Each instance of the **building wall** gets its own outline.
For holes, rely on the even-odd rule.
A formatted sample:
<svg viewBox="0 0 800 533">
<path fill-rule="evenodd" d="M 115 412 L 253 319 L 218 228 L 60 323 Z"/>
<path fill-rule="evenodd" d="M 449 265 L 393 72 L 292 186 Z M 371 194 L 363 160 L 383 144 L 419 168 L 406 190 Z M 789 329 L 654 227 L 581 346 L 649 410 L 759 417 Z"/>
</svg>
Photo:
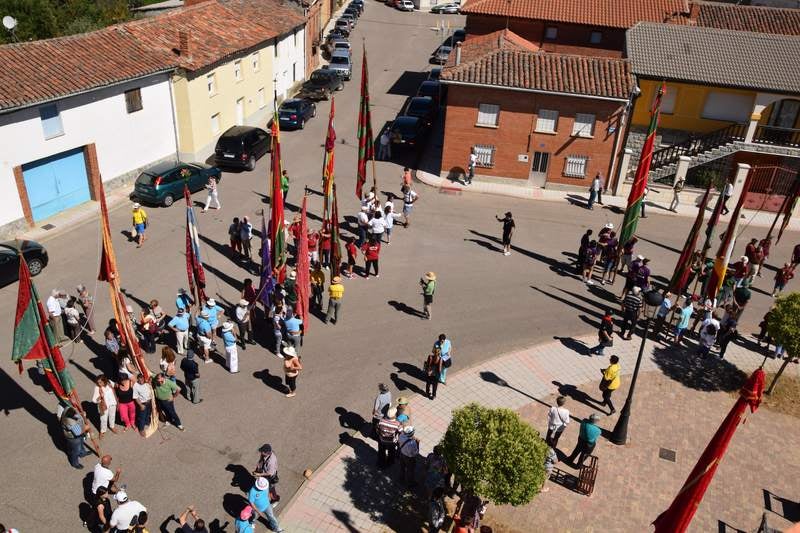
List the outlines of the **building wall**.
<svg viewBox="0 0 800 533">
<path fill-rule="evenodd" d="M 547 51 L 554 52 L 595 56 L 622 57 L 625 46 L 625 31 L 621 29 L 603 28 L 573 24 L 524 19 L 508 19 L 504 17 L 469 15 L 466 23 L 467 39 L 471 35 L 483 35 L 507 28 L 517 34 Z M 550 26 L 557 28 L 557 36 L 555 40 L 545 40 L 545 29 Z M 598 31 L 602 33 L 601 43 L 596 44 L 590 44 L 590 38 L 593 31 Z"/>
<path fill-rule="evenodd" d="M 279 101 L 292 96 L 292 90 L 305 79 L 306 72 L 305 68 L 306 62 L 306 47 L 305 26 L 301 26 L 294 31 L 280 38 L 273 54 L 273 71 L 278 80 L 277 87 Z"/>
<path fill-rule="evenodd" d="M 587 186 L 597 172 L 605 177 L 610 176 L 614 139 L 618 132 L 624 102 L 613 102 L 590 99 L 450 85 L 448 91 L 445 131 L 442 159 L 442 174 L 447 175 L 464 169 L 467 165 L 471 147 L 476 144 L 496 146 L 493 168 L 476 168 L 476 175 L 528 180 L 534 152 L 550 153 L 550 161 L 547 171 L 547 185 Z M 576 113 L 593 113 L 596 119 L 593 138 L 575 137 L 571 135 Z M 556 134 L 547 134 L 534 131 L 539 109 L 558 110 L 559 114 Z M 501 105 L 497 128 L 476 126 L 479 103 Z M 566 158 L 573 155 L 589 157 L 584 178 L 567 177 L 563 174 Z"/>
<path fill-rule="evenodd" d="M 324 37 L 323 32 L 325 26 L 330 18 L 330 4 L 324 0 L 317 0 L 308 10 L 306 18 L 305 36 L 306 44 L 306 60 L 305 73 L 307 77 L 314 70 L 320 66 L 320 58 L 319 54 L 320 46 Z"/>
<path fill-rule="evenodd" d="M 64 134 L 47 140 L 44 139 L 38 105 L 0 116 L 0 157 L 0 229 L 24 218 L 23 205 L 15 180 L 14 169 L 22 165 L 72 149 L 94 144 L 97 156 L 98 170 L 104 182 L 134 177 L 142 168 L 165 158 L 176 158 L 176 140 L 168 74 L 162 74 L 67 98 L 57 101 Z M 124 91 L 140 88 L 143 107 L 139 112 L 127 113 Z"/>
</svg>

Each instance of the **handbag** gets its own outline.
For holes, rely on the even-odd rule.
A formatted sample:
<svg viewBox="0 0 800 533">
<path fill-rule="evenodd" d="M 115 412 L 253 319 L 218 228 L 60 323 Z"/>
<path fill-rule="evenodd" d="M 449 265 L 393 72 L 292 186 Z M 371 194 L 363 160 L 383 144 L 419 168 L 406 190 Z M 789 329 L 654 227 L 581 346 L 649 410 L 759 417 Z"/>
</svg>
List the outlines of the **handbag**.
<svg viewBox="0 0 800 533">
<path fill-rule="evenodd" d="M 607 390 L 611 383 L 611 381 L 610 380 L 602 379 L 600 383 L 599 384 L 599 391 L 603 391 Z"/>
<path fill-rule="evenodd" d="M 448 357 L 447 359 L 443 361 L 443 367 L 446 368 L 450 368 L 452 365 L 452 358 Z"/>
<path fill-rule="evenodd" d="M 133 225 L 131 231 L 131 236 L 132 238 L 136 238 L 138 235 L 138 233 L 135 225 Z"/>
</svg>

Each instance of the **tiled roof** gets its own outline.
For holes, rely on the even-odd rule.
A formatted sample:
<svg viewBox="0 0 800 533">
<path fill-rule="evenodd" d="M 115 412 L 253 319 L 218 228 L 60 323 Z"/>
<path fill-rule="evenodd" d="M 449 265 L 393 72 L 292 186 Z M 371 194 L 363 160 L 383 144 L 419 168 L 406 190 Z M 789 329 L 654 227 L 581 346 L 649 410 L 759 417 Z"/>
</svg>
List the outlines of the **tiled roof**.
<svg viewBox="0 0 800 533">
<path fill-rule="evenodd" d="M 135 38 L 117 26 L 80 35 L 0 46 L 0 110 L 7 110 L 47 101 L 172 69 L 176 63 L 174 59 L 144 49 Z"/>
<path fill-rule="evenodd" d="M 632 63 L 632 70 L 637 75 L 651 78 L 686 81 L 718 86 L 722 86 L 788 93 L 800 93 L 800 71 L 797 66 L 800 55 L 800 37 L 666 24 L 642 23 L 627 31 L 627 53 Z"/>
<path fill-rule="evenodd" d="M 700 26 L 732 30 L 791 35 L 800 35 L 800 9 L 785 9 L 700 2 L 699 7 L 699 12 L 696 19 L 696 24 Z"/>
<path fill-rule="evenodd" d="M 238 15 L 251 21 L 256 21 L 261 25 L 273 30 L 276 36 L 284 35 L 306 22 L 302 11 L 293 3 L 287 0 L 283 1 L 279 0 L 218 0 L 226 7 Z"/>
<path fill-rule="evenodd" d="M 461 43 L 462 58 L 476 57 L 486 52 L 501 49 L 515 50 L 535 52 L 539 50 L 538 46 L 515 33 L 510 30 L 505 29 L 493 32 L 488 34 L 475 36 L 468 34 L 466 40 Z M 455 62 L 455 55 L 453 52 L 448 59 L 451 64 Z"/>
<path fill-rule="evenodd" d="M 474 0 L 466 0 L 461 9 L 461 13 L 469 15 L 488 15 L 579 24 L 602 27 L 628 28 L 641 21 L 663 22 L 677 12 L 682 13 L 688 12 L 687 0 Z"/>
</svg>

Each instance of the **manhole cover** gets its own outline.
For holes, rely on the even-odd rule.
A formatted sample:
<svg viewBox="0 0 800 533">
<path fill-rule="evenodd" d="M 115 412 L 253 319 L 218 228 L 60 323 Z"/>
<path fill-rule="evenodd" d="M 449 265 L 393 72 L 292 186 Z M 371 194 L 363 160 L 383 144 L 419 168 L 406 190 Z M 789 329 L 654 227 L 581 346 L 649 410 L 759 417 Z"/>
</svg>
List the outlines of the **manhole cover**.
<svg viewBox="0 0 800 533">
<path fill-rule="evenodd" d="M 676 462 L 676 451 L 664 448 L 659 448 L 659 458 L 668 461 L 672 462 Z"/>
<path fill-rule="evenodd" d="M 40 228 L 48 231 L 53 229 L 57 226 L 55 226 L 52 224 L 47 224 L 43 226 Z"/>
</svg>

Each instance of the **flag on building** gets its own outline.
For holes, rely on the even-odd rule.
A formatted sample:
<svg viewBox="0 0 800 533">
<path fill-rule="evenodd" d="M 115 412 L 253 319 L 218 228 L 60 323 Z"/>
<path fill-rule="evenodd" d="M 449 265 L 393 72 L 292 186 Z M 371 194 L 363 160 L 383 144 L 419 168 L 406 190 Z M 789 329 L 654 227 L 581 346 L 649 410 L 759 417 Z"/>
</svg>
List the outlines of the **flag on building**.
<svg viewBox="0 0 800 533">
<path fill-rule="evenodd" d="M 706 208 L 709 198 L 712 185 L 709 183 L 700 203 L 695 221 L 686 240 L 685 244 L 677 263 L 676 268 L 669 285 L 669 290 L 674 294 L 678 294 L 682 293 L 686 285 L 691 271 L 692 261 L 696 247 Z"/>
<path fill-rule="evenodd" d="M 663 83 L 656 97 L 650 112 L 650 120 L 647 135 L 643 146 L 632 186 L 629 195 L 626 209 L 619 237 L 620 248 L 626 244 L 635 234 L 641 213 L 641 208 L 647 184 L 654 148 L 656 131 L 658 126 L 662 99 L 667 87 Z"/>
<path fill-rule="evenodd" d="M 310 270 L 308 246 L 307 202 L 307 196 L 303 195 L 300 225 L 300 238 L 298 242 L 298 248 L 296 266 L 296 282 L 297 306 L 295 313 L 300 317 L 303 322 L 304 332 L 308 332 L 309 322 L 308 324 L 310 291 Z"/>
<path fill-rule="evenodd" d="M 277 282 L 282 283 L 285 277 L 286 263 L 286 249 L 284 219 L 284 202 L 281 177 L 281 165 L 279 117 L 276 110 L 272 123 L 272 144 L 271 161 L 272 183 L 270 202 L 271 206 L 270 229 L 271 256 L 272 266 L 277 275 Z"/>
<path fill-rule="evenodd" d="M 270 255 L 270 248 L 269 233 L 267 227 L 266 219 L 264 210 L 262 210 L 261 243 L 260 258 L 261 256 L 261 264 L 260 283 L 258 295 L 258 300 L 260 300 L 267 310 L 271 304 L 271 295 L 274 288 L 274 280 Z"/>
<path fill-rule="evenodd" d="M 359 110 L 357 135 L 359 148 L 358 155 L 356 194 L 357 198 L 361 199 L 363 192 L 363 187 L 366 181 L 367 167 L 367 162 L 374 158 L 373 134 L 371 124 L 371 117 L 369 97 L 367 55 L 366 48 L 364 47 L 362 63 L 361 96 Z M 373 174 L 373 181 L 377 180 Z"/>
<path fill-rule="evenodd" d="M 204 270 L 200 253 L 199 240 L 199 234 L 195 214 L 191 202 L 190 192 L 187 184 L 184 187 L 184 194 L 186 205 L 186 235 L 185 239 L 186 243 L 186 264 L 188 281 L 190 294 L 194 296 L 196 301 L 199 305 L 207 299 L 204 291 L 206 284 Z"/>
<path fill-rule="evenodd" d="M 336 135 L 334 126 L 335 106 L 335 99 L 331 95 L 331 104 L 328 127 L 325 143 L 325 152 L 323 166 L 323 194 L 324 198 L 323 213 L 323 221 L 327 220 L 329 216 L 332 203 L 332 192 L 334 184 L 335 167 L 334 162 L 334 154 Z"/>
<path fill-rule="evenodd" d="M 341 237 L 339 223 L 338 202 L 335 183 L 333 189 L 333 201 L 330 219 L 329 220 L 329 228 L 331 235 L 331 277 L 340 275 L 341 261 Z"/>
</svg>

